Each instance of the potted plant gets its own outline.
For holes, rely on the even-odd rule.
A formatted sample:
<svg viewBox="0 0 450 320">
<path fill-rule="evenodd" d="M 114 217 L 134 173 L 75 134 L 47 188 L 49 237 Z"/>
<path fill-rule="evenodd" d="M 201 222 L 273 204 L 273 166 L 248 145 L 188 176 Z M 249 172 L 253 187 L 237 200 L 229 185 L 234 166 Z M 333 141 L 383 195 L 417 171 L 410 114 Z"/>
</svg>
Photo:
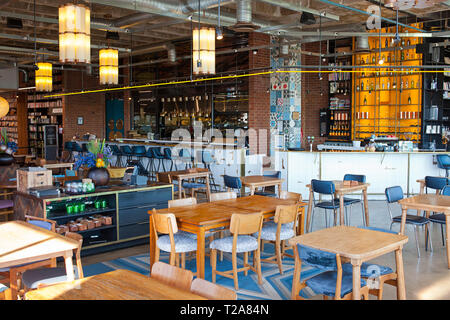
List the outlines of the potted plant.
<svg viewBox="0 0 450 320">
<path fill-rule="evenodd" d="M 0 166 L 6 166 L 12 164 L 14 161 L 14 157 L 12 156 L 17 150 L 17 144 L 8 138 L 6 128 L 2 128 L 0 132 L 1 137 L 0 138 Z"/>
<path fill-rule="evenodd" d="M 109 147 L 105 147 L 105 138 L 101 143 L 96 139 L 90 140 L 87 144 L 88 153 L 84 155 L 80 153 L 75 158 L 74 169 L 77 170 L 81 168 L 88 170 L 87 177 L 93 180 L 95 186 L 100 186 L 107 185 L 109 181 L 110 177 L 109 172 L 107 169 L 112 153 Z"/>
</svg>

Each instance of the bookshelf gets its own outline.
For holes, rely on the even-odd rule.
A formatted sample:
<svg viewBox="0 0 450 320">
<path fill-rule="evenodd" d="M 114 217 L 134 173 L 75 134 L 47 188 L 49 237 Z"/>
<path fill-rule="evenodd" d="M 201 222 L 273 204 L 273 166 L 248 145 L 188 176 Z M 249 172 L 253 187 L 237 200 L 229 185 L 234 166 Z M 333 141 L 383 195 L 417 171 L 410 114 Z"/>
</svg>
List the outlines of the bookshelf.
<svg viewBox="0 0 450 320">
<path fill-rule="evenodd" d="M 11 95 L 5 96 L 5 97 L 9 104 L 9 111 L 7 115 L 1 118 L 0 119 L 0 127 L 6 129 L 9 139 L 17 144 L 19 144 L 18 139 L 18 130 L 17 107 L 17 98 L 15 94 L 14 95 L 10 94 Z"/>
</svg>

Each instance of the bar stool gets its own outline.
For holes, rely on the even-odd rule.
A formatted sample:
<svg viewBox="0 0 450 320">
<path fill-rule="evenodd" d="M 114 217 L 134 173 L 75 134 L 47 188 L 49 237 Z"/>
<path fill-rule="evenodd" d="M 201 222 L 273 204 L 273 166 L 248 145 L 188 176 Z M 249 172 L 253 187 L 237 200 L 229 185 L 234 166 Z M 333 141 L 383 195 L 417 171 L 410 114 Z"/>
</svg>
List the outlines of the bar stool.
<svg viewBox="0 0 450 320">
<path fill-rule="evenodd" d="M 208 151 L 202 151 L 201 154 L 202 163 L 203 163 L 205 168 L 206 168 L 211 172 L 210 177 L 211 182 L 213 187 L 216 192 L 218 191 L 217 185 L 215 182 L 214 176 L 211 169 L 211 164 L 214 163 L 215 163 L 215 161 L 212 157 L 211 153 Z"/>
<path fill-rule="evenodd" d="M 115 165 L 117 167 L 122 167 L 124 166 L 122 160 L 122 158 L 123 154 L 118 145 L 114 144 L 115 145 L 111 145 L 111 150 L 113 155 L 116 156 L 116 160 Z"/>
<path fill-rule="evenodd" d="M 184 148 L 185 149 L 181 149 L 179 153 L 179 158 L 185 165 L 185 169 L 192 168 L 192 158 L 190 153 L 189 150 Z"/>
<path fill-rule="evenodd" d="M 158 163 L 157 172 L 160 172 L 161 163 L 162 164 L 163 172 L 166 172 L 166 169 L 164 163 L 164 156 L 161 152 L 160 147 L 154 147 L 153 150 L 154 158 L 158 160 L 159 160 Z"/>
<path fill-rule="evenodd" d="M 152 147 L 149 147 L 146 152 L 145 155 L 148 160 L 146 170 L 149 178 L 157 180 L 156 171 L 156 167 L 154 162 L 155 158 L 154 154 L 153 149 Z"/>
<path fill-rule="evenodd" d="M 144 167 L 142 163 L 142 160 L 146 153 L 146 149 L 145 146 L 138 145 L 140 146 L 132 146 L 132 155 L 137 158 L 137 165 L 139 170 L 139 174 L 143 175 L 147 175 L 146 169 Z"/>
<path fill-rule="evenodd" d="M 87 148 L 87 143 L 83 143 L 82 145 L 81 143 L 82 152 L 84 156 L 89 152 Z"/>
<path fill-rule="evenodd" d="M 170 161 L 170 167 L 169 171 L 172 171 L 174 164 L 174 158 L 173 160 L 171 148 L 164 148 L 163 153 L 165 161 L 166 160 Z M 175 165 L 175 170 L 179 170 L 177 168 L 176 162 Z"/>
<path fill-rule="evenodd" d="M 73 142 L 72 144 L 72 148 L 74 149 L 71 149 L 75 152 L 77 152 L 77 155 L 81 155 L 83 154 L 83 150 L 81 146 L 76 142 Z"/>
<path fill-rule="evenodd" d="M 121 151 L 124 156 L 126 156 L 126 164 L 131 160 L 132 160 L 133 153 L 131 147 L 128 145 L 121 145 L 120 148 Z"/>
</svg>

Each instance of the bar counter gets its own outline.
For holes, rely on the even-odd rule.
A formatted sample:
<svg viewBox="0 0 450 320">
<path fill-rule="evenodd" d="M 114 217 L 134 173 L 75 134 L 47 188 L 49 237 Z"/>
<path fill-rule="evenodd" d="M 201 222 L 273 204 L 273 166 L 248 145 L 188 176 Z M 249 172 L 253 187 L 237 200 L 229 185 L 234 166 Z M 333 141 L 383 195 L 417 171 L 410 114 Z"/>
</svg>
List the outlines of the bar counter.
<svg viewBox="0 0 450 320">
<path fill-rule="evenodd" d="M 426 176 L 445 176 L 445 170 L 437 168 L 436 155 L 441 154 L 450 154 L 446 152 L 417 151 L 409 152 L 375 152 L 347 151 L 343 152 L 317 151 L 293 151 L 275 150 L 275 170 L 280 170 L 285 181 L 282 187 L 286 190 L 301 193 L 304 199 L 308 199 L 309 191 L 306 185 L 310 183 L 312 179 L 333 180 L 342 180 L 346 173 L 366 175 L 367 182 L 371 184 L 368 190 L 368 200 L 385 200 L 385 187 L 401 185 L 406 197 L 420 193 L 420 184 L 415 181 Z"/>
</svg>

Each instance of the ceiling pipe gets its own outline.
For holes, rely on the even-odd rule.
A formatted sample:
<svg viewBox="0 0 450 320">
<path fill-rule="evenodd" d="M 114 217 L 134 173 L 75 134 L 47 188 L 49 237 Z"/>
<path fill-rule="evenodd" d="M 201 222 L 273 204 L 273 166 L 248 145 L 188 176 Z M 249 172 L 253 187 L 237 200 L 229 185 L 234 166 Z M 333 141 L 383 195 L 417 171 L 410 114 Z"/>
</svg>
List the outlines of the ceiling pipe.
<svg viewBox="0 0 450 320">
<path fill-rule="evenodd" d="M 320 12 L 320 11 L 299 5 L 289 2 L 281 0 L 257 0 L 257 1 L 287 9 L 298 12 L 307 12 L 315 15 L 324 17 L 332 20 L 339 21 L 339 16 L 324 11 Z"/>
<path fill-rule="evenodd" d="M 124 28 L 129 28 L 136 25 L 147 21 L 155 16 L 154 14 L 146 13 L 139 12 L 139 13 L 129 15 L 116 19 L 112 21 L 112 25 L 113 27 Z"/>
</svg>

